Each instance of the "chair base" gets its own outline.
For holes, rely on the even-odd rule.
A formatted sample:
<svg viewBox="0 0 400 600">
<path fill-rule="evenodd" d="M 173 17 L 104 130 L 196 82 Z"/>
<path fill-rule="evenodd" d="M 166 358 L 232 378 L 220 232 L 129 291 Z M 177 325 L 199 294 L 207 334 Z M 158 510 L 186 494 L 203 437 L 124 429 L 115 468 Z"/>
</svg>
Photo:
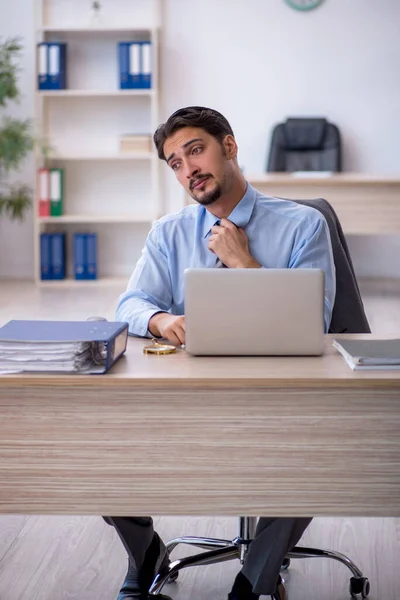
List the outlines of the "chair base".
<svg viewBox="0 0 400 600">
<path fill-rule="evenodd" d="M 170 554 L 179 544 L 184 544 L 197 547 L 207 551 L 192 556 L 172 561 L 157 574 L 149 591 L 150 595 L 157 596 L 168 581 L 175 580 L 180 570 L 189 567 L 213 564 L 231 560 L 237 559 L 243 564 L 249 546 L 254 536 L 254 522 L 252 523 L 250 518 L 240 517 L 240 536 L 232 540 L 184 536 L 167 542 L 167 548 Z M 359 593 L 365 599 L 369 594 L 369 582 L 358 567 L 345 555 L 339 552 L 296 546 L 287 555 L 283 565 L 283 569 L 289 567 L 290 559 L 305 558 L 328 558 L 340 562 L 350 570 L 352 574 L 350 581 L 350 596 L 355 599 Z M 250 519 L 250 526 L 248 520 Z"/>
</svg>

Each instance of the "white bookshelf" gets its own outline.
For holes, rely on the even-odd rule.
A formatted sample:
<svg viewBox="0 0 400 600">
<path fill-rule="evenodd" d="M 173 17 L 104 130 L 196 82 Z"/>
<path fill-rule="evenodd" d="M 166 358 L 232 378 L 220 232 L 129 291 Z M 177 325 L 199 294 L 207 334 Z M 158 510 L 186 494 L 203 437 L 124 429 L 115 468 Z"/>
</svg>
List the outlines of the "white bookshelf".
<svg viewBox="0 0 400 600">
<path fill-rule="evenodd" d="M 91 0 L 36 0 L 35 44 L 44 41 L 67 42 L 67 90 L 37 90 L 37 68 L 35 86 L 35 118 L 38 136 L 46 141 L 51 149 L 45 164 L 39 150 L 36 155 L 36 167 L 58 167 L 64 169 L 64 214 L 59 217 L 40 217 L 36 201 L 34 224 L 34 265 L 36 285 L 47 287 L 93 286 L 127 281 L 135 265 L 153 221 L 165 214 L 160 189 L 160 162 L 154 150 L 141 152 L 120 152 L 119 147 L 120 137 L 125 134 L 151 135 L 160 123 L 159 50 L 161 19 L 161 0 L 100 0 L 100 12 L 93 11 Z M 152 89 L 119 90 L 118 77 L 118 41 L 150 40 L 152 44 Z M 65 231 L 67 238 L 67 276 L 65 280 L 44 281 L 40 280 L 40 232 Z M 76 281 L 73 277 L 73 259 L 72 234 L 85 231 L 98 233 L 98 281 Z"/>
<path fill-rule="evenodd" d="M 96 290 L 101 287 L 111 287 L 120 289 L 121 293 L 125 290 L 127 282 L 126 278 L 122 277 L 103 277 L 96 280 L 76 280 L 73 278 L 69 277 L 63 280 L 53 280 L 55 281 L 47 280 L 41 281 L 41 287 L 48 288 L 81 288 L 83 287 Z"/>
<path fill-rule="evenodd" d="M 107 224 L 130 223 L 151 223 L 153 219 L 151 215 L 144 214 L 140 215 L 127 214 L 125 215 L 103 215 L 89 214 L 87 215 L 64 215 L 57 217 L 50 216 L 48 217 L 38 217 L 38 221 L 41 223 L 49 223 L 55 225 L 59 224 L 88 223 L 103 223 Z"/>
<path fill-rule="evenodd" d="M 65 28 L 54 26 L 44 26 L 42 27 L 38 27 L 38 31 L 44 34 L 45 33 L 108 33 L 112 32 L 121 33 L 128 33 L 132 32 L 132 27 L 101 27 L 97 26 L 89 27 L 63 27 Z M 152 30 L 151 28 L 135 28 L 135 32 L 146 33 Z"/>
<path fill-rule="evenodd" d="M 68 89 L 66 90 L 45 90 L 37 91 L 38 96 L 58 98 L 73 97 L 94 97 L 99 96 L 106 97 L 121 96 L 119 97 L 128 96 L 146 96 L 151 97 L 155 96 L 154 90 L 148 90 L 142 89 L 134 90 L 136 89 L 128 90 L 115 90 L 111 89 L 107 90 L 85 89 Z"/>
<path fill-rule="evenodd" d="M 119 160 L 123 161 L 128 160 L 132 161 L 139 160 L 158 160 L 158 158 L 153 152 L 121 152 L 109 153 L 106 152 L 102 153 L 78 153 L 60 154 L 54 153 L 52 160 L 56 161 L 99 161 Z"/>
</svg>

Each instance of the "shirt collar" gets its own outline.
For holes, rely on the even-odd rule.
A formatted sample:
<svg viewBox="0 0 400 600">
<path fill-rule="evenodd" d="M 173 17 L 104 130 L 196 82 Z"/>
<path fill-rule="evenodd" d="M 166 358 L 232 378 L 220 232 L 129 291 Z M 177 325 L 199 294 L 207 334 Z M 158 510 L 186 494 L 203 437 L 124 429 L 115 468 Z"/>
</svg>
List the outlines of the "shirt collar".
<svg viewBox="0 0 400 600">
<path fill-rule="evenodd" d="M 242 198 L 227 218 L 231 221 L 238 227 L 244 228 L 249 223 L 254 207 L 256 199 L 256 190 L 247 182 L 246 192 Z M 208 236 L 212 228 L 218 219 L 218 218 L 206 209 L 204 209 L 203 232 L 204 238 Z"/>
</svg>

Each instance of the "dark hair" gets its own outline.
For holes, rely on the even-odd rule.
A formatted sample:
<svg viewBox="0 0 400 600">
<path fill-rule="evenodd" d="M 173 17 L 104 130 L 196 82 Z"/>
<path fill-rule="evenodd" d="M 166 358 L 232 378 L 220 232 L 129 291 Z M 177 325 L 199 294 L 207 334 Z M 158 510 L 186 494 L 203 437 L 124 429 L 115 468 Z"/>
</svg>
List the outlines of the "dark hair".
<svg viewBox="0 0 400 600">
<path fill-rule="evenodd" d="M 191 107 L 181 108 L 172 114 L 165 123 L 160 125 L 154 133 L 153 140 L 157 150 L 158 156 L 161 160 L 166 160 L 163 148 L 166 139 L 182 128 L 187 127 L 197 127 L 203 129 L 218 140 L 221 144 L 226 135 L 234 135 L 231 126 L 225 117 L 216 110 L 204 107 L 193 106 Z"/>
</svg>

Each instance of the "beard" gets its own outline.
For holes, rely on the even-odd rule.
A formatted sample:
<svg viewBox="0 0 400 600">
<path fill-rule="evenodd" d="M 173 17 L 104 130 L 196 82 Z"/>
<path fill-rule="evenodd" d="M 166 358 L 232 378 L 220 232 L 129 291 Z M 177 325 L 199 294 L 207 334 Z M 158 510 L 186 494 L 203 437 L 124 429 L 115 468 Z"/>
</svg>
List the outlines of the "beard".
<svg viewBox="0 0 400 600">
<path fill-rule="evenodd" d="M 221 197 L 222 193 L 222 189 L 221 185 L 217 183 L 214 188 L 208 192 L 202 193 L 198 195 L 196 194 L 196 190 L 191 190 L 191 197 L 197 202 L 203 206 L 209 206 L 217 201 Z"/>
</svg>

